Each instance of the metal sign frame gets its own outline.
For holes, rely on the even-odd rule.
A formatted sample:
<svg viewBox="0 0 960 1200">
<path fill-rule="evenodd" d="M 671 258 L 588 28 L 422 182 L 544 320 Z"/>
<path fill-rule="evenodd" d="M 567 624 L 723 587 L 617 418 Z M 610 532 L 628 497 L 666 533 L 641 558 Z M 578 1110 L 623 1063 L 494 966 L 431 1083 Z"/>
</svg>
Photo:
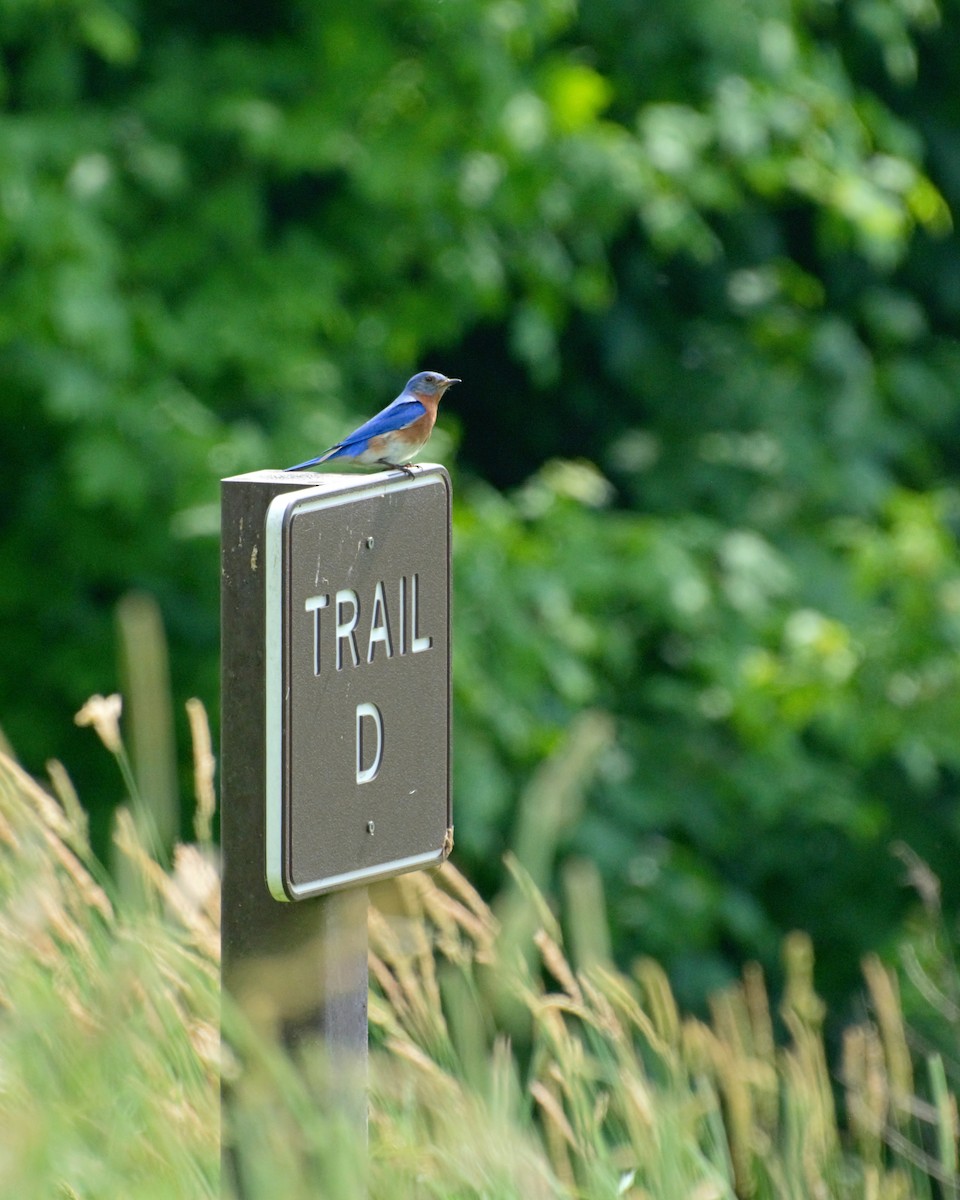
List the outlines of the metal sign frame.
<svg viewBox="0 0 960 1200">
<path fill-rule="evenodd" d="M 315 486 L 281 494 L 270 503 L 264 522 L 265 644 L 264 672 L 265 690 L 265 821 L 266 879 L 270 894 L 279 901 L 299 900 L 439 863 L 448 855 L 452 840 L 450 769 L 451 713 L 450 666 L 450 529 L 451 489 L 449 477 L 443 467 L 424 465 L 412 475 L 383 474 L 373 477 L 328 476 Z M 446 704 L 445 729 L 431 731 L 435 752 L 444 755 L 446 821 L 441 841 L 415 853 L 323 875 L 318 878 L 293 882 L 291 863 L 291 752 L 290 748 L 291 698 L 289 651 L 291 613 L 289 595 L 291 529 L 296 518 L 416 489 L 442 487 L 445 497 L 445 528 L 438 532 L 445 540 L 446 567 L 443 602 Z M 362 705 L 357 707 L 357 735 L 359 740 Z M 361 782 L 360 763 L 357 759 L 357 783 Z"/>
</svg>

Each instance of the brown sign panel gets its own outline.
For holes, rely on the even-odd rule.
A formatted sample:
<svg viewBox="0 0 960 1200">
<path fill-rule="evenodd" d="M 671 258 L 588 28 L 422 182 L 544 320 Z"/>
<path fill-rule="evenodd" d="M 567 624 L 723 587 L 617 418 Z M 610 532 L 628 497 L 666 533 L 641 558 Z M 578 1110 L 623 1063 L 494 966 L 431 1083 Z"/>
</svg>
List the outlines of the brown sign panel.
<svg viewBox="0 0 960 1200">
<path fill-rule="evenodd" d="M 448 852 L 451 834 L 450 781 L 450 478 L 441 466 L 424 466 L 410 476 L 392 473 L 363 477 L 323 475 L 316 486 L 276 497 L 268 510 L 265 530 L 266 578 L 267 883 L 277 900 L 300 899 L 439 862 Z"/>
</svg>

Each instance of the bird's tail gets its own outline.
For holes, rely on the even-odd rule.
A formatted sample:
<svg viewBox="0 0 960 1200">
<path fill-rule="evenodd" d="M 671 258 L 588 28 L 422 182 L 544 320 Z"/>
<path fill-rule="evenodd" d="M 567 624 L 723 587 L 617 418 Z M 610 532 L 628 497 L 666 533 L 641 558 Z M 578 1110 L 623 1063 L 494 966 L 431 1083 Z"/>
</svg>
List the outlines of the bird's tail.
<svg viewBox="0 0 960 1200">
<path fill-rule="evenodd" d="M 320 464 L 335 456 L 343 447 L 339 444 L 332 447 L 322 455 L 285 469 L 289 472 L 306 469 Z"/>
</svg>

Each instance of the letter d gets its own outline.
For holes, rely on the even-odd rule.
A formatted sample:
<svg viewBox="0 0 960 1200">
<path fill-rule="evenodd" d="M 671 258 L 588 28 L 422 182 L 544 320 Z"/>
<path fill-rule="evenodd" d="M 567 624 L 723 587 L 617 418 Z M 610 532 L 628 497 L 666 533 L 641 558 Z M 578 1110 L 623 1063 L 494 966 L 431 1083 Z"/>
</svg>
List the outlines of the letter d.
<svg viewBox="0 0 960 1200">
<path fill-rule="evenodd" d="M 365 702 L 358 705 L 356 711 L 356 781 L 358 785 L 372 781 L 378 773 L 382 762 L 383 750 L 383 724 L 381 712 L 375 704 Z M 364 716 L 372 719 L 376 732 L 376 746 L 371 764 L 364 769 L 364 743 L 363 722 Z"/>
</svg>

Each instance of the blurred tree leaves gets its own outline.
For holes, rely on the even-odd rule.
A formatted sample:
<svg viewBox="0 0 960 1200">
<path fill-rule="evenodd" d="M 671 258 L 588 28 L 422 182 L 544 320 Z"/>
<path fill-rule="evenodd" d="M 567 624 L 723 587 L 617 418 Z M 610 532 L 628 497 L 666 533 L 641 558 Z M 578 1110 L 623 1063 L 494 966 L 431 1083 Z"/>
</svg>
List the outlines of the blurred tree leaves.
<svg viewBox="0 0 960 1200">
<path fill-rule="evenodd" d="M 87 793 L 103 784 L 69 718 L 89 693 L 112 687 L 113 606 L 132 587 L 157 596 L 171 636 L 174 690 L 216 696 L 216 478 L 289 461 L 330 442 L 425 364 L 463 376 L 436 442 L 462 451 L 457 520 L 457 847 L 474 874 L 493 883 L 521 781 L 560 746 L 574 715 L 589 706 L 614 714 L 618 732 L 566 851 L 591 854 L 603 869 L 620 954 L 651 950 L 671 965 L 684 998 L 700 995 L 734 955 L 774 956 L 784 927 L 814 931 L 825 971 L 853 983 L 858 952 L 891 938 L 898 904 L 885 845 L 899 837 L 945 870 L 955 858 L 958 593 L 956 464 L 960 447 L 960 257 L 949 214 L 960 193 L 960 123 L 950 55 L 960 15 L 952 2 L 703 0 L 670 6 L 561 0 L 373 0 L 238 6 L 80 0 L 0 0 L 0 369 L 4 383 L 0 604 L 6 630 L 0 698 L 3 725 L 32 768 L 61 753 Z"/>
<path fill-rule="evenodd" d="M 955 732 L 960 721 L 960 573 L 954 531 L 959 495 L 893 491 L 878 523 L 840 515 L 806 543 L 795 536 L 791 556 L 758 532 L 694 514 L 646 515 L 590 507 L 598 501 L 589 468 L 585 487 L 570 467 L 545 469 L 510 501 L 492 493 L 476 494 L 457 519 L 459 617 L 455 682 L 460 724 L 458 846 L 483 874 L 498 863 L 511 793 L 507 762 L 528 770 L 557 749 L 573 716 L 585 706 L 604 708 L 618 718 L 618 744 L 602 764 L 590 811 L 566 846 L 600 862 L 612 901 L 616 945 L 654 951 L 691 1000 L 719 981 L 723 947 L 745 947 L 771 962 L 786 924 L 818 930 L 830 990 L 851 986 L 863 944 L 882 944 L 900 903 L 889 845 L 902 838 L 937 865 L 955 902 L 951 871 L 960 832 L 955 790 L 960 758 Z"/>
</svg>

